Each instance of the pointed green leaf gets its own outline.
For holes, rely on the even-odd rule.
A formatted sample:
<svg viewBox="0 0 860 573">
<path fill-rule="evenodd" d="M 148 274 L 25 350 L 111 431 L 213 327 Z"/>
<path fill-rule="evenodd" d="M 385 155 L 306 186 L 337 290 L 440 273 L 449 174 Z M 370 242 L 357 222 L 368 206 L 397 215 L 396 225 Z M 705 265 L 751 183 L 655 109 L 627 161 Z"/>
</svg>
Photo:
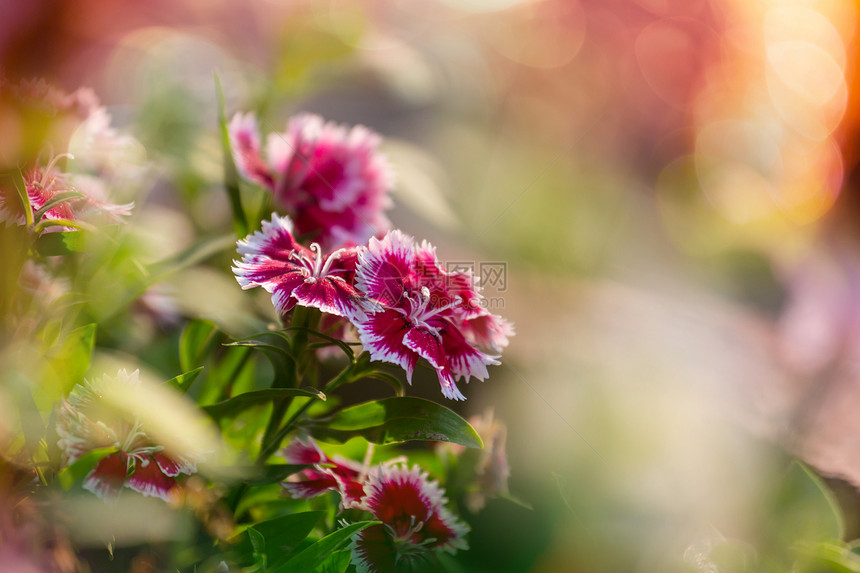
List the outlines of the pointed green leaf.
<svg viewBox="0 0 860 573">
<path fill-rule="evenodd" d="M 322 440 L 343 443 L 355 436 L 361 436 L 371 442 L 381 444 L 411 440 L 433 440 L 450 442 L 474 448 L 484 447 L 480 437 L 468 422 L 450 409 L 425 399 L 410 397 L 393 397 L 349 407 L 329 417 L 313 420 L 305 425 L 315 437 Z"/>
<path fill-rule="evenodd" d="M 228 194 L 233 215 L 234 228 L 237 235 L 240 239 L 246 237 L 250 231 L 246 215 L 243 209 L 239 185 L 239 176 L 233 158 L 226 118 L 225 101 L 223 89 L 219 76 L 216 71 L 215 76 L 216 91 L 218 103 L 218 121 L 221 138 L 223 157 L 225 188 Z"/>
<path fill-rule="evenodd" d="M 73 191 L 67 191 L 61 192 L 55 194 L 49 199 L 35 212 L 34 219 L 36 221 L 40 221 L 45 213 L 55 207 L 63 203 L 71 200 L 85 197 L 85 195 L 79 192 Z"/>
<path fill-rule="evenodd" d="M 12 173 L 13 182 L 25 217 L 26 224 L 28 227 L 33 225 L 34 221 L 33 212 L 29 197 L 25 180 L 22 173 L 19 168 Z"/>
<path fill-rule="evenodd" d="M 325 401 L 325 395 L 318 390 L 311 388 L 274 388 L 248 392 L 202 408 L 214 419 L 235 415 L 248 408 L 266 403 L 275 400 L 292 396 L 315 397 Z"/>
<path fill-rule="evenodd" d="M 311 511 L 287 515 L 253 525 L 255 532 L 263 537 L 265 545 L 266 554 L 270 563 L 275 559 L 283 559 L 305 539 L 326 512 L 320 511 Z M 229 540 L 234 544 L 236 553 L 241 556 L 250 556 L 255 552 L 251 537 L 246 531 Z M 261 544 L 257 538 L 256 545 Z M 245 563 L 252 561 L 248 558 Z"/>
<path fill-rule="evenodd" d="M 334 552 L 350 541 L 352 535 L 368 527 L 382 522 L 376 521 L 365 521 L 351 524 L 324 537 L 299 553 L 284 563 L 276 566 L 273 561 L 272 573 L 278 573 L 314 571 Z"/>
<path fill-rule="evenodd" d="M 201 366 L 188 372 L 178 375 L 164 383 L 173 387 L 182 392 L 186 392 L 190 388 L 194 381 L 199 375 L 205 367 Z"/>
<path fill-rule="evenodd" d="M 188 372 L 196 369 L 204 359 L 215 342 L 217 338 L 218 333 L 216 325 L 210 321 L 198 319 L 190 321 L 183 331 L 180 340 L 180 366 L 183 371 Z"/>
<path fill-rule="evenodd" d="M 256 471 L 256 476 L 244 480 L 250 486 L 266 485 L 283 481 L 286 477 L 314 466 L 305 464 L 273 464 L 263 466 L 261 471 L 258 465 L 250 468 L 245 473 L 253 475 Z"/>
<path fill-rule="evenodd" d="M 65 231 L 43 234 L 36 239 L 34 246 L 39 255 L 44 257 L 51 256 L 59 256 L 79 252 L 85 252 L 87 249 L 87 233 L 84 231 Z"/>
<path fill-rule="evenodd" d="M 351 562 L 351 551 L 348 549 L 342 549 L 332 553 L 326 558 L 322 562 L 315 570 L 315 573 L 345 573 Z"/>
</svg>

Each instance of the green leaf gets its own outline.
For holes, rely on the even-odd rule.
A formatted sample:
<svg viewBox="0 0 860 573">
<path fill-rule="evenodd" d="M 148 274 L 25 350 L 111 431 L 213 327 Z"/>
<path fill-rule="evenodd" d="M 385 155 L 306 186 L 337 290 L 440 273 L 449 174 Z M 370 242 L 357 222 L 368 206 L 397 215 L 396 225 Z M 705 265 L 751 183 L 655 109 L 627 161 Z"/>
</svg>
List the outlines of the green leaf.
<svg viewBox="0 0 860 573">
<path fill-rule="evenodd" d="M 250 230 L 242 204 L 239 185 L 239 176 L 233 158 L 226 118 L 224 91 L 217 71 L 215 77 L 216 90 L 218 103 L 218 119 L 223 156 L 225 186 L 230 202 L 233 216 L 234 228 L 237 236 L 241 239 L 248 235 Z"/>
<path fill-rule="evenodd" d="M 45 213 L 60 204 L 71 200 L 85 197 L 85 195 L 79 192 L 73 191 L 67 191 L 65 192 L 60 192 L 55 194 L 40 207 L 34 214 L 34 221 L 40 221 Z"/>
<path fill-rule="evenodd" d="M 226 234 L 213 237 L 206 237 L 188 247 L 179 253 L 168 258 L 154 263 L 149 268 L 150 279 L 148 284 L 159 282 L 164 279 L 167 275 L 198 264 L 227 249 L 235 247 L 236 241 L 233 234 Z"/>
<path fill-rule="evenodd" d="M 361 436 L 373 443 L 381 444 L 411 440 L 433 440 L 450 442 L 473 448 L 482 448 L 483 444 L 479 436 L 469 423 L 450 409 L 425 399 L 410 397 L 393 397 L 349 407 L 329 417 L 314 420 L 305 424 L 318 439 L 343 443 L 355 436 Z"/>
<path fill-rule="evenodd" d="M 806 465 L 798 461 L 793 461 L 778 487 L 776 491 L 776 513 L 775 517 L 785 541 L 790 543 L 796 541 L 824 541 L 843 538 L 844 532 L 844 519 L 833 494 L 820 478 Z"/>
<path fill-rule="evenodd" d="M 247 473 L 254 474 L 252 473 L 257 472 L 255 476 L 244 480 L 248 485 L 253 486 L 266 485 L 283 481 L 286 477 L 314 466 L 307 464 L 273 464 L 262 466 L 262 472 L 258 466 L 254 466 L 248 469 Z"/>
<path fill-rule="evenodd" d="M 64 231 L 44 234 L 38 237 L 35 242 L 35 248 L 39 255 L 44 257 L 51 256 L 59 256 L 79 252 L 85 252 L 87 249 L 87 232 L 76 230 L 74 231 Z"/>
<path fill-rule="evenodd" d="M 190 388 L 194 381 L 205 368 L 201 366 L 192 370 L 179 375 L 164 383 L 171 386 L 184 393 Z"/>
<path fill-rule="evenodd" d="M 272 573 L 278 573 L 316 571 L 332 553 L 336 551 L 349 541 L 354 534 L 370 526 L 382 523 L 378 521 L 366 521 L 355 523 L 334 532 L 324 537 L 287 561 L 278 565 L 273 564 Z"/>
<path fill-rule="evenodd" d="M 67 394 L 75 384 L 82 382 L 85 374 L 89 367 L 95 342 L 97 325 L 93 323 L 75 329 L 68 333 L 59 348 L 52 351 L 49 358 L 52 369 L 56 377 L 57 385 L 53 389 L 52 395 L 58 397 Z M 47 390 L 47 384 L 42 389 Z"/>
<path fill-rule="evenodd" d="M 332 553 L 326 558 L 322 562 L 315 570 L 315 573 L 345 573 L 351 561 L 351 551 L 348 549 L 342 549 Z"/>
<path fill-rule="evenodd" d="M 28 227 L 33 225 L 34 221 L 33 212 L 27 191 L 27 186 L 22 173 L 19 168 L 12 173 L 13 182 L 25 217 L 26 224 Z"/>
<path fill-rule="evenodd" d="M 366 373 L 364 373 L 362 377 L 379 380 L 387 383 L 395 392 L 398 397 L 403 397 L 405 393 L 405 388 L 402 380 L 399 378 L 387 372 L 376 370 Z"/>
<path fill-rule="evenodd" d="M 287 515 L 253 525 L 256 534 L 262 535 L 265 543 L 265 549 L 270 563 L 275 558 L 283 558 L 300 544 L 305 539 L 326 512 L 320 511 L 311 511 Z M 252 541 L 251 536 L 246 530 L 230 540 L 235 546 L 235 551 L 241 556 L 251 556 L 254 552 L 254 542 L 259 546 L 259 539 Z M 252 561 L 249 558 L 246 562 Z"/>
<path fill-rule="evenodd" d="M 57 475 L 60 485 L 67 491 L 76 483 L 82 481 L 87 474 L 92 470 L 101 459 L 117 451 L 116 447 L 106 447 L 92 450 L 79 458 L 73 463 L 61 470 Z"/>
<path fill-rule="evenodd" d="M 202 407 L 210 416 L 216 419 L 237 414 L 248 408 L 266 403 L 275 400 L 292 396 L 315 397 L 325 401 L 325 395 L 318 390 L 311 388 L 273 388 L 247 392 L 220 402 Z"/>
<path fill-rule="evenodd" d="M 183 372 L 188 372 L 197 369 L 216 340 L 217 334 L 217 328 L 215 324 L 207 320 L 198 319 L 190 321 L 183 331 L 180 340 L 180 366 Z"/>
</svg>

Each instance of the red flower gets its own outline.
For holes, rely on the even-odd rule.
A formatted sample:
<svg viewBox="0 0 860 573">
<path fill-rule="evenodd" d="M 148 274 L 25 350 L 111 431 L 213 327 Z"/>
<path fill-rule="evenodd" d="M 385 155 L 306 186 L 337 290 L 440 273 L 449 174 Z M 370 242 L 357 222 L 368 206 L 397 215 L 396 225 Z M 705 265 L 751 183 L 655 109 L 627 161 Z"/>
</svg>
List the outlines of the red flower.
<svg viewBox="0 0 860 573">
<path fill-rule="evenodd" d="M 129 374 L 122 368 L 115 377 L 105 377 L 95 382 L 76 386 L 60 407 L 57 426 L 59 438 L 58 445 L 63 452 L 66 465 L 72 464 L 83 455 L 95 449 L 113 447 L 117 450 L 101 459 L 85 478 L 83 487 L 106 500 L 115 499 L 123 486 L 148 496 L 152 496 L 167 500 L 171 491 L 177 484 L 176 478 L 181 474 L 191 475 L 197 471 L 196 464 L 193 460 L 181 456 L 171 457 L 166 454 L 163 447 L 152 442 L 141 423 L 136 420 L 128 420 L 107 408 L 101 403 L 100 389 L 109 384 L 136 386 L 140 383 L 137 370 Z"/>
<path fill-rule="evenodd" d="M 391 226 L 383 212 L 391 206 L 389 193 L 393 180 L 391 170 L 384 156 L 377 151 L 380 139 L 378 135 L 363 126 L 348 127 L 325 122 L 317 115 L 301 114 L 289 120 L 285 133 L 269 133 L 266 143 L 266 157 L 263 156 L 258 125 L 253 114 L 235 115 L 229 126 L 230 137 L 237 168 L 242 175 L 272 192 L 277 202 L 292 214 L 298 235 L 309 236 L 327 250 L 364 243 L 371 237 L 385 232 Z"/>
<path fill-rule="evenodd" d="M 234 261 L 233 271 L 243 290 L 259 286 L 271 293 L 274 306 L 280 314 L 284 314 L 297 304 L 318 309 L 338 316 L 363 318 L 366 311 L 377 309 L 377 305 L 365 299 L 356 289 L 353 283 L 358 250 L 354 248 L 343 248 L 324 256 L 319 245 L 314 242 L 309 249 L 297 243 L 292 234 L 293 226 L 289 218 L 273 214 L 271 221 L 263 221 L 262 229 L 238 243 L 238 252 L 243 255 L 242 261 Z"/>
<path fill-rule="evenodd" d="M 452 553 L 468 547 L 464 537 L 469 528 L 453 516 L 445 506 L 444 491 L 415 465 L 411 470 L 403 466 L 391 467 L 382 467 L 370 474 L 362 507 L 371 513 L 382 524 L 369 527 L 356 534 L 352 546 L 352 561 L 358 573 L 384 573 L 398 571 L 424 558 L 433 551 L 445 551 Z"/>
<path fill-rule="evenodd" d="M 471 276 L 464 273 L 448 273 L 443 270 L 435 255 L 433 247 L 426 243 L 415 245 L 413 238 L 396 230 L 388 233 L 382 240 L 371 239 L 368 248 L 360 252 L 356 275 L 356 284 L 368 297 L 380 303 L 384 310 L 368 316 L 365 320 L 354 320 L 362 343 L 369 352 L 372 359 L 397 364 L 405 369 L 409 383 L 419 358 L 424 358 L 436 370 L 443 394 L 448 399 L 462 400 L 466 399 L 455 384 L 456 379 L 476 377 L 481 381 L 488 377 L 487 365 L 498 364 L 497 357 L 480 352 L 467 338 L 466 320 L 473 320 L 482 315 L 481 298 Z"/>
</svg>

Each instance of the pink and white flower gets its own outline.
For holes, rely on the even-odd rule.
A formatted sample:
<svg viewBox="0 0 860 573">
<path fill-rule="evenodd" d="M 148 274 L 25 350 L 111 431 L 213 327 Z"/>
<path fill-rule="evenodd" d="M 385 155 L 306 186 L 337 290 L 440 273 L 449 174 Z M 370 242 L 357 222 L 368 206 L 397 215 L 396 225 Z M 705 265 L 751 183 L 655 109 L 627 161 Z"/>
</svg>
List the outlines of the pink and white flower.
<svg viewBox="0 0 860 573">
<path fill-rule="evenodd" d="M 353 461 L 337 456 L 330 458 L 323 452 L 312 438 L 305 440 L 295 440 L 281 452 L 289 464 L 313 465 L 314 467 L 303 470 L 299 475 L 291 476 L 289 481 L 282 482 L 282 485 L 294 499 L 308 499 L 330 491 L 337 491 L 341 496 L 341 508 L 345 509 L 357 506 L 365 495 L 364 480 L 366 473 L 362 465 Z"/>
<path fill-rule="evenodd" d="M 464 378 L 468 382 L 472 376 L 482 381 L 488 377 L 487 366 L 499 364 L 497 357 L 480 352 L 467 338 L 463 330 L 464 320 L 477 318 L 483 311 L 480 304 L 481 297 L 470 276 L 463 274 L 445 273 L 435 256 L 434 248 L 425 242 L 417 246 L 413 238 L 395 229 L 382 239 L 371 239 L 368 248 L 360 252 L 356 275 L 356 284 L 360 290 L 383 306 L 383 310 L 368 316 L 365 320 L 354 320 L 361 340 L 372 359 L 399 365 L 405 369 L 409 383 L 419 358 L 424 358 L 436 371 L 444 397 L 456 400 L 465 400 L 455 381 Z"/>
<path fill-rule="evenodd" d="M 130 215 L 133 204 L 117 205 L 106 201 L 98 179 L 90 177 L 79 177 L 74 185 L 69 182 L 67 176 L 56 169 L 57 162 L 68 155 L 63 153 L 53 158 L 45 168 L 35 167 L 22 173 L 33 216 L 61 193 L 71 191 L 81 193 L 83 197 L 76 197 L 57 203 L 41 213 L 40 220 L 67 220 L 72 221 L 104 218 L 111 222 L 122 222 L 121 217 Z M 26 225 L 26 216 L 14 188 L 0 188 L 0 222 L 4 222 L 8 225 Z M 47 230 L 71 230 L 71 227 L 58 225 Z"/>
<path fill-rule="evenodd" d="M 404 466 L 380 467 L 370 474 L 366 488 L 367 493 L 361 507 L 370 512 L 381 524 L 368 527 L 355 535 L 351 546 L 352 560 L 358 573 L 384 573 L 398 571 L 425 558 L 433 551 L 445 551 L 451 553 L 469 548 L 464 538 L 469 529 L 465 524 L 456 519 L 445 506 L 444 491 L 415 465 L 411 470 Z"/>
<path fill-rule="evenodd" d="M 260 286 L 272 295 L 272 302 L 279 313 L 284 314 L 296 305 L 317 308 L 324 312 L 339 316 L 362 319 L 366 318 L 366 312 L 376 310 L 378 306 L 361 295 L 354 286 L 355 267 L 359 250 L 355 248 L 342 248 L 325 255 L 318 243 L 312 243 L 309 249 L 299 244 L 293 237 L 293 225 L 291 220 L 273 213 L 271 221 L 263 221 L 261 230 L 238 242 L 238 251 L 243 257 L 241 261 L 234 261 L 233 273 L 243 290 Z"/>
<path fill-rule="evenodd" d="M 391 206 L 389 194 L 393 181 L 392 171 L 385 157 L 377 150 L 380 140 L 378 135 L 363 126 L 348 127 L 328 122 L 313 114 L 301 114 L 289 119 L 285 133 L 271 133 L 267 136 L 265 159 L 258 124 L 253 114 L 238 113 L 229 124 L 230 139 L 237 168 L 242 175 L 272 192 L 277 202 L 288 210 L 294 219 L 297 233 L 301 236 L 309 236 L 327 250 L 364 243 L 371 237 L 384 233 L 391 226 L 383 212 Z"/>
<path fill-rule="evenodd" d="M 63 452 L 64 464 L 68 466 L 90 451 L 102 448 L 116 448 L 113 452 L 101 459 L 85 478 L 83 487 L 105 500 L 115 499 L 123 487 L 166 500 L 177 485 L 177 477 L 181 474 L 191 475 L 197 472 L 196 460 L 183 456 L 167 455 L 163 446 L 153 443 L 142 423 L 104 405 L 101 395 L 108 385 L 132 388 L 140 384 L 138 370 L 130 374 L 121 368 L 115 377 L 108 377 L 76 386 L 60 406 L 57 425 L 58 445 Z"/>
</svg>

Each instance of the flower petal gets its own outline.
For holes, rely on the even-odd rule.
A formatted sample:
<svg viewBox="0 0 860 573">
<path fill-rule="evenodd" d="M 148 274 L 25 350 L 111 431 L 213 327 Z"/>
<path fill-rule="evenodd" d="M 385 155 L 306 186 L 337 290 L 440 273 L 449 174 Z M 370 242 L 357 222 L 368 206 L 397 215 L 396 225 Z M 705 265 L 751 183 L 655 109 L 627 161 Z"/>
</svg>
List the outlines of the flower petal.
<svg viewBox="0 0 860 573">
<path fill-rule="evenodd" d="M 402 301 L 404 292 L 408 288 L 407 280 L 410 275 L 414 258 L 414 239 L 398 230 L 394 230 L 385 235 L 382 240 L 371 238 L 366 249 L 359 253 L 359 261 L 356 273 L 356 282 L 359 289 L 369 297 L 389 306 L 397 305 Z"/>
<path fill-rule="evenodd" d="M 238 112 L 233 118 L 228 126 L 229 137 L 236 166 L 239 172 L 248 179 L 255 182 L 268 189 L 275 190 L 275 181 L 272 171 L 261 155 L 261 149 L 260 136 L 256 118 L 252 113 L 243 114 Z"/>
<path fill-rule="evenodd" d="M 195 463 L 184 458 L 171 458 L 161 452 L 159 452 L 152 455 L 152 458 L 164 474 L 170 477 L 174 477 L 180 474 L 184 474 L 191 475 L 197 471 L 197 467 Z"/>
<path fill-rule="evenodd" d="M 154 460 L 150 459 L 146 459 L 135 465 L 134 471 L 125 483 L 125 487 L 137 491 L 145 496 L 157 497 L 167 501 L 170 490 L 176 486 L 176 479 L 165 474 Z"/>
<path fill-rule="evenodd" d="M 447 398 L 455 400 L 465 400 L 465 396 L 459 391 L 456 385 L 454 376 L 448 358 L 441 342 L 435 335 L 422 328 L 411 328 L 403 338 L 403 344 L 424 358 L 435 368 L 441 387 L 443 395 Z"/>
<path fill-rule="evenodd" d="M 418 359 L 418 354 L 404 345 L 403 339 L 412 327 L 403 315 L 392 309 L 388 309 L 382 312 L 369 316 L 366 320 L 356 324 L 362 344 L 366 350 L 370 353 L 371 359 L 399 365 L 406 371 L 407 379 L 411 384 L 412 374 Z"/>
<path fill-rule="evenodd" d="M 109 455 L 99 461 L 86 477 L 82 485 L 83 488 L 93 493 L 104 500 L 115 500 L 126 479 L 128 472 L 128 459 L 122 451 Z"/>
</svg>

